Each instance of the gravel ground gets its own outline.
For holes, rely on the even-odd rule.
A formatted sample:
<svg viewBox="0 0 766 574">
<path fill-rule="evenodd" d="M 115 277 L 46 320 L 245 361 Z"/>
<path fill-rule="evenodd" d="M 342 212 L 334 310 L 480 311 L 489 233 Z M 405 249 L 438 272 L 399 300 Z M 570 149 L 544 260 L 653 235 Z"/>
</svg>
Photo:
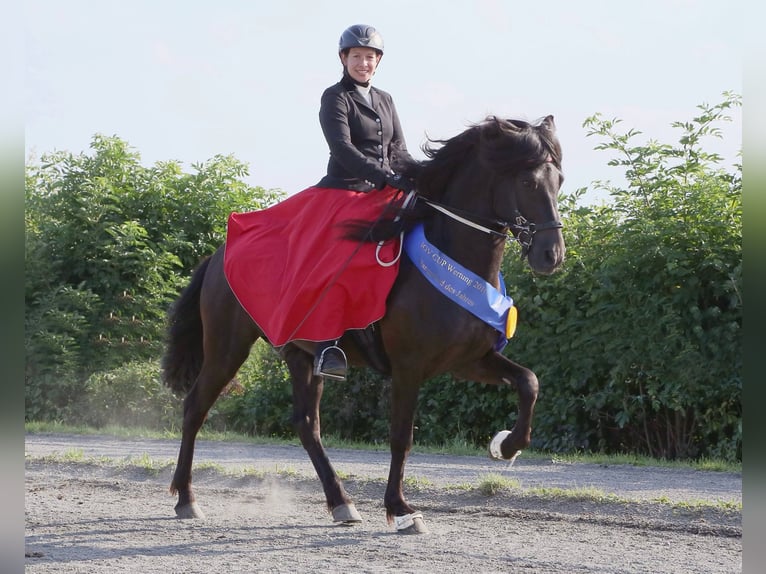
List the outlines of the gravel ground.
<svg viewBox="0 0 766 574">
<path fill-rule="evenodd" d="M 741 476 L 737 474 L 661 468 L 557 463 L 520 457 L 513 466 L 480 457 L 412 454 L 406 468 L 408 500 L 422 512 L 431 533 L 417 536 L 398 535 L 386 522 L 382 502 L 389 461 L 388 452 L 327 450 L 365 522 L 351 527 L 334 525 L 326 511 L 321 487 L 303 448 L 199 441 L 196 451 L 195 491 L 207 517 L 202 520 L 176 520 L 173 512 L 174 498 L 167 493 L 179 441 L 161 440 L 121 440 L 108 437 L 37 434 L 26 436 L 25 559 L 27 573 L 122 572 L 160 573 L 267 572 L 490 572 L 561 573 L 742 572 Z M 517 480 L 520 486 L 485 496 L 476 487 L 490 473 Z M 589 497 L 559 496 L 530 488 L 591 489 Z M 611 495 L 597 501 L 593 493 Z"/>
</svg>

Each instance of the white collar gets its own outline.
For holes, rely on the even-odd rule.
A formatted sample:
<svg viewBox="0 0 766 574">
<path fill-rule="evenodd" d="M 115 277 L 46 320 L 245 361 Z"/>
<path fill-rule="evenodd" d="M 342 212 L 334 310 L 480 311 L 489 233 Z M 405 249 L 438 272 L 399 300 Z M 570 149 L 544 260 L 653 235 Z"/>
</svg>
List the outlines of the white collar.
<svg viewBox="0 0 766 574">
<path fill-rule="evenodd" d="M 357 91 L 363 96 L 367 103 L 371 105 L 371 95 L 370 97 L 371 84 L 365 87 L 357 84 L 355 86 Z"/>
</svg>

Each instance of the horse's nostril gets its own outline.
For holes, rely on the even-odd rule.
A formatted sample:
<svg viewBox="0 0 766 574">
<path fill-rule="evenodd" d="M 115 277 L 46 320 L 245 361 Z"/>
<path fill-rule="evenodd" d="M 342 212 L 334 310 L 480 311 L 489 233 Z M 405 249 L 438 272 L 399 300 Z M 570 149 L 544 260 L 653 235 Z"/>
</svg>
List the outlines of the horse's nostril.
<svg viewBox="0 0 766 574">
<path fill-rule="evenodd" d="M 553 249 L 546 250 L 545 254 L 546 262 L 552 265 L 556 265 L 560 259 L 559 250 L 555 248 L 551 248 Z"/>
<path fill-rule="evenodd" d="M 544 263 L 554 269 L 561 265 L 564 259 L 564 249 L 558 246 L 553 246 L 550 248 L 545 250 L 543 254 Z"/>
</svg>

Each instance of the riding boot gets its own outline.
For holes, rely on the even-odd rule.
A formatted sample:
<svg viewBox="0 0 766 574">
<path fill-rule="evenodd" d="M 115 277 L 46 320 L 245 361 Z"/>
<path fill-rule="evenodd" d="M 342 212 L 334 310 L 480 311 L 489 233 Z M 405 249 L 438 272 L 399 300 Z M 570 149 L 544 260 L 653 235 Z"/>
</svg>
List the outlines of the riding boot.
<svg viewBox="0 0 766 574">
<path fill-rule="evenodd" d="M 326 341 L 318 343 L 315 351 L 314 366 L 314 374 L 337 380 L 345 380 L 347 367 L 346 357 L 341 348 L 336 345 L 337 341 Z"/>
</svg>

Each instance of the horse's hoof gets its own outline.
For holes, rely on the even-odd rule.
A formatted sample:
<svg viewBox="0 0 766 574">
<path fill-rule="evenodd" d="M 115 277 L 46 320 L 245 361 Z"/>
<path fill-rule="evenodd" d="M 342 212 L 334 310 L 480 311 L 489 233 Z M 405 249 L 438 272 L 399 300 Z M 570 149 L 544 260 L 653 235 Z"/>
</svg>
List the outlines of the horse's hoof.
<svg viewBox="0 0 766 574">
<path fill-rule="evenodd" d="M 176 506 L 175 510 L 177 518 L 184 519 L 202 519 L 206 516 L 196 502 L 193 502 L 183 506 Z"/>
<path fill-rule="evenodd" d="M 498 432 L 492 439 L 489 445 L 489 457 L 495 459 L 500 460 L 504 459 L 501 450 L 501 445 L 504 440 L 511 434 L 512 431 L 504 430 Z"/>
<path fill-rule="evenodd" d="M 334 507 L 332 510 L 333 522 L 339 522 L 350 525 L 355 523 L 362 522 L 363 519 L 356 509 L 353 503 L 349 503 Z"/>
<path fill-rule="evenodd" d="M 502 453 L 501 448 L 502 443 L 511 433 L 512 431 L 504 430 L 498 432 L 492 439 L 489 445 L 489 454 L 490 458 L 498 460 L 504 460 L 505 458 Z M 514 456 L 518 455 L 518 451 Z"/>
<path fill-rule="evenodd" d="M 394 516 L 394 523 L 398 534 L 428 534 L 429 530 L 426 526 L 421 513 L 419 512 L 412 513 L 402 516 Z"/>
</svg>

